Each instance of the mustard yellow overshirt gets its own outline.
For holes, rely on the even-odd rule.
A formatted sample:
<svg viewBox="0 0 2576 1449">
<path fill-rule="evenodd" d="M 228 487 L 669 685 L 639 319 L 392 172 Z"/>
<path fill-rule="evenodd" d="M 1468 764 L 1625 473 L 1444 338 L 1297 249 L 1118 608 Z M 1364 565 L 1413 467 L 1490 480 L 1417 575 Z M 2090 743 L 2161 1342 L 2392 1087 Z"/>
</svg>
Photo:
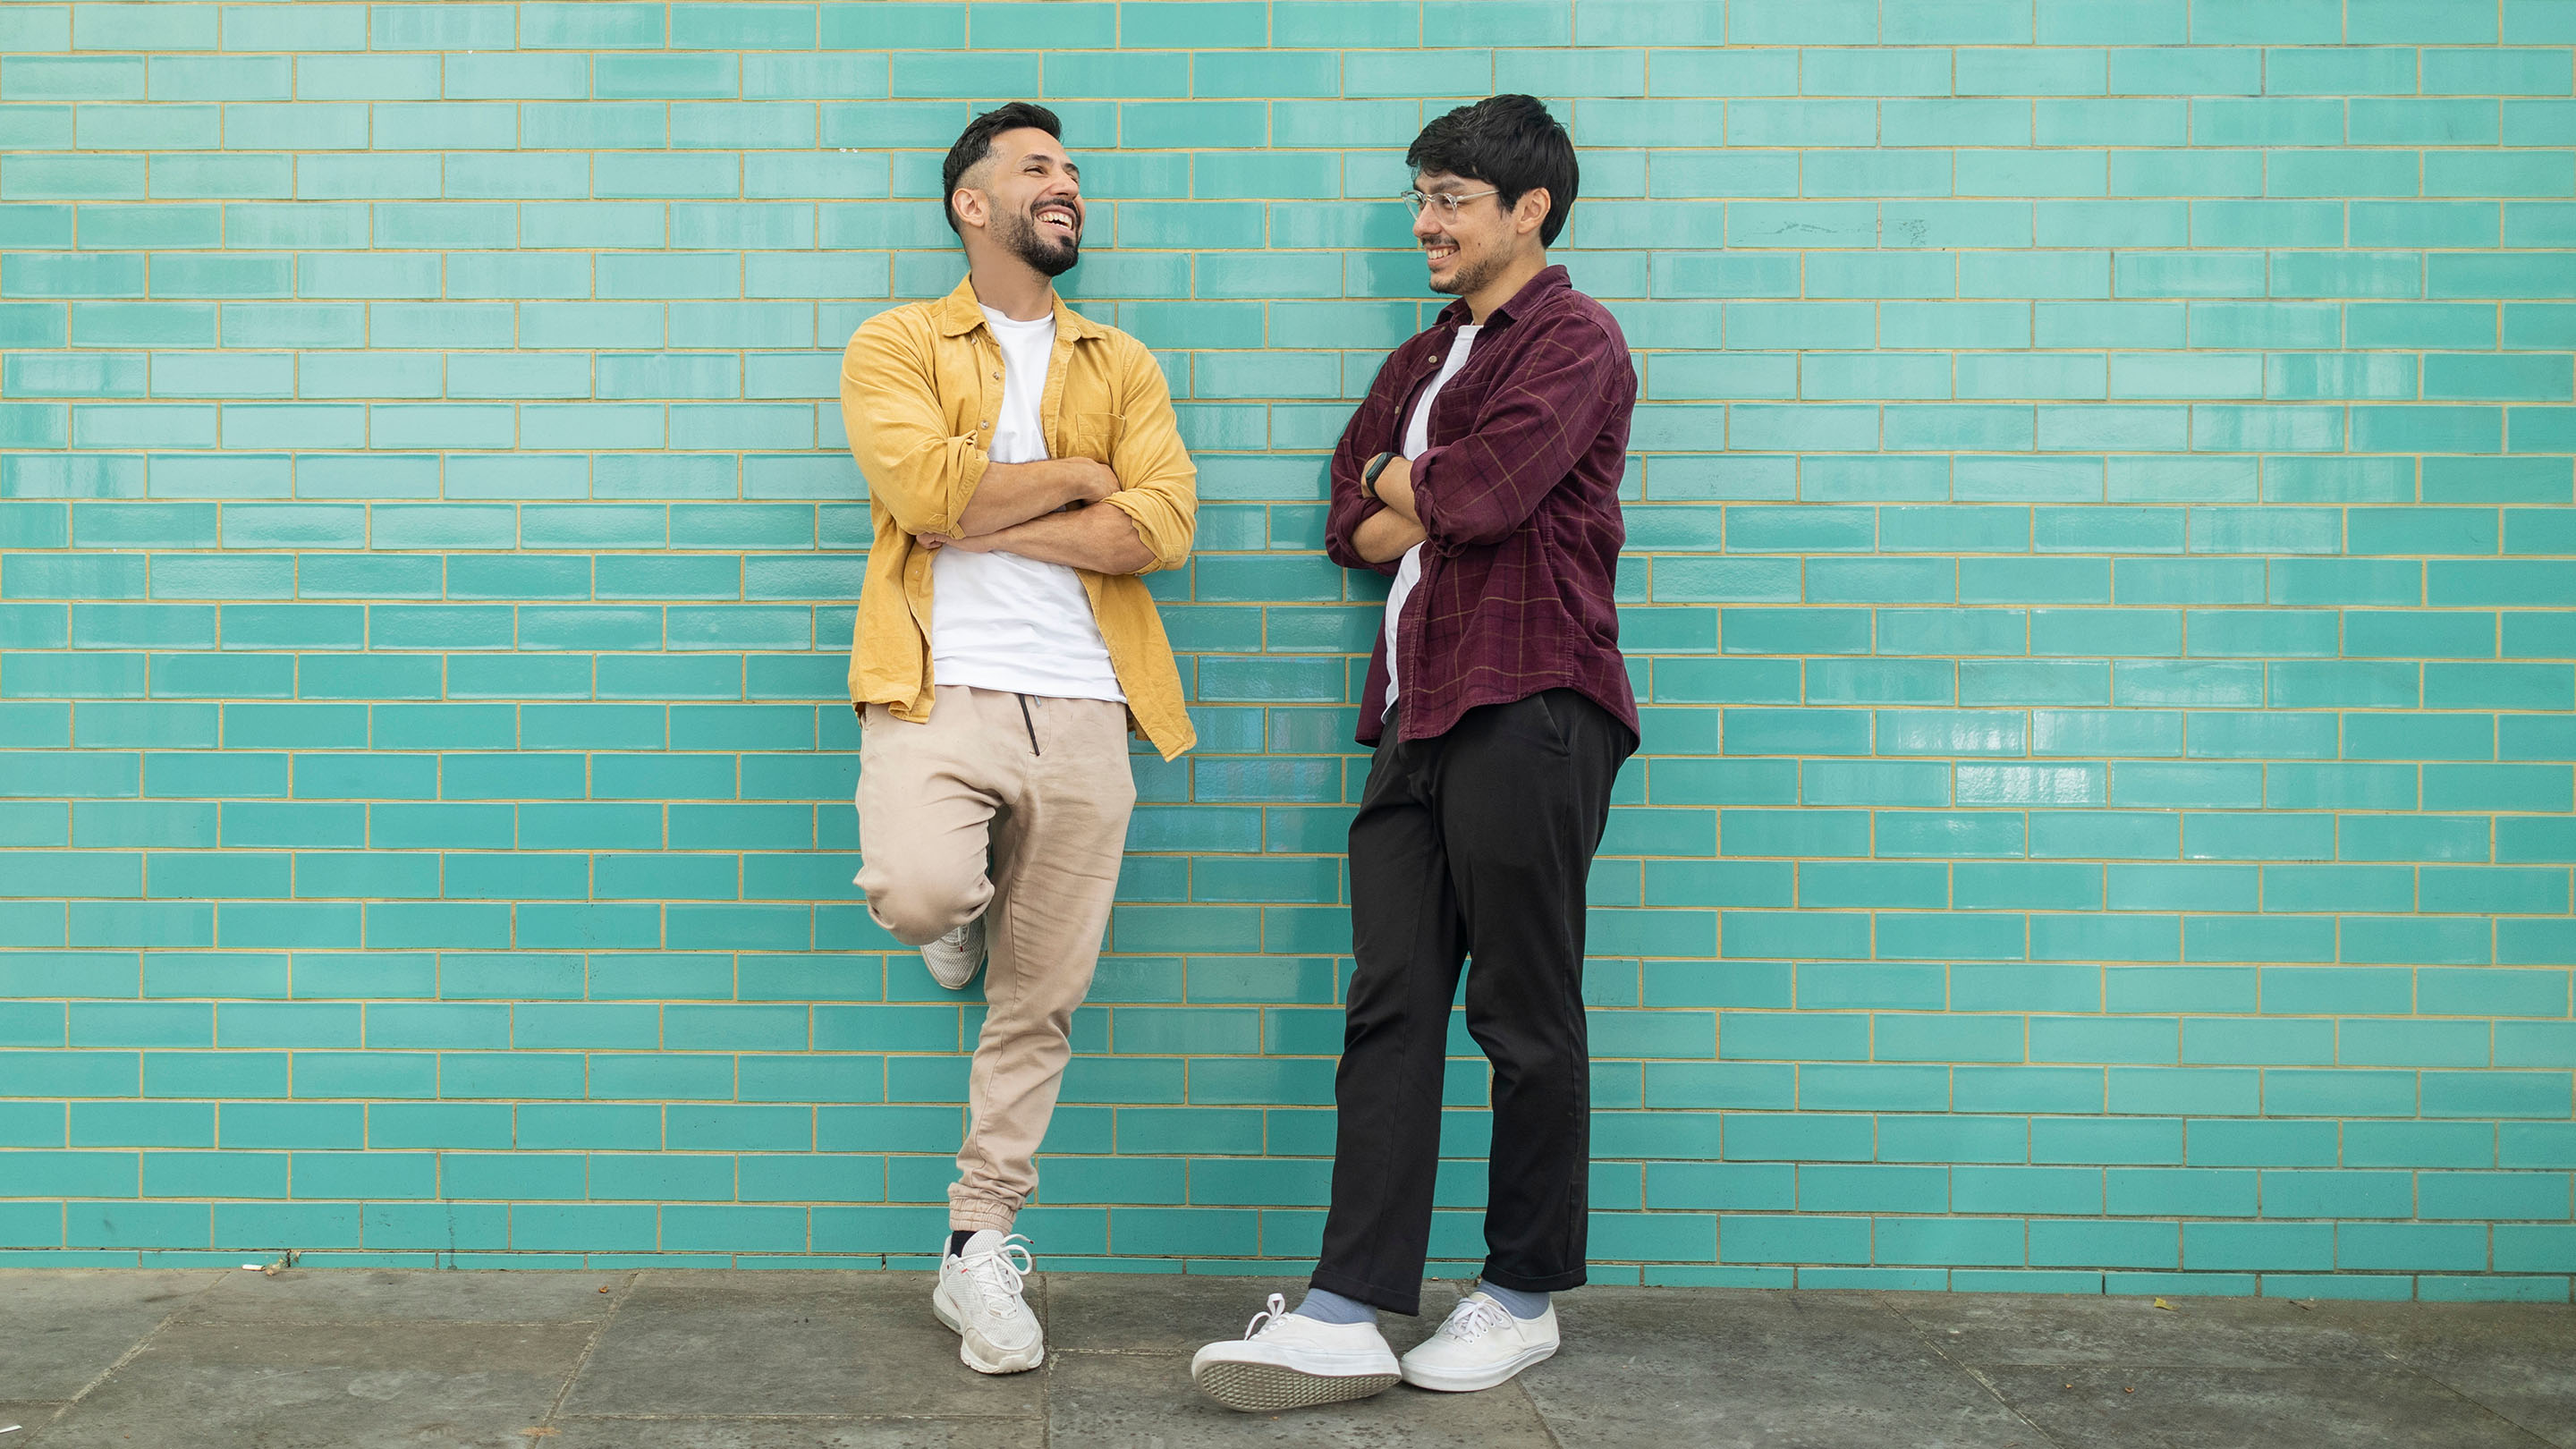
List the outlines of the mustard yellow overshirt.
<svg viewBox="0 0 2576 1449">
<path fill-rule="evenodd" d="M 990 461 L 987 449 L 1002 400 L 1004 362 L 968 281 L 944 298 L 895 308 L 864 321 L 846 347 L 839 386 L 847 433 L 869 491 L 873 538 L 859 606 L 848 681 L 853 704 L 886 703 L 898 718 L 921 722 L 932 712 L 932 556 L 913 541 L 921 533 L 953 534 Z M 1156 361 L 1137 339 L 1075 313 L 1055 300 L 1056 335 L 1041 402 L 1043 434 L 1050 457 L 1084 456 L 1110 465 L 1122 488 L 1100 504 L 1127 513 L 1154 559 L 1148 570 L 1180 567 L 1191 555 L 1196 501 L 1195 469 L 1181 442 L 1167 386 Z M 1169 760 L 1196 743 L 1175 664 L 1158 612 L 1140 577 L 1078 570 L 1137 730 Z"/>
</svg>

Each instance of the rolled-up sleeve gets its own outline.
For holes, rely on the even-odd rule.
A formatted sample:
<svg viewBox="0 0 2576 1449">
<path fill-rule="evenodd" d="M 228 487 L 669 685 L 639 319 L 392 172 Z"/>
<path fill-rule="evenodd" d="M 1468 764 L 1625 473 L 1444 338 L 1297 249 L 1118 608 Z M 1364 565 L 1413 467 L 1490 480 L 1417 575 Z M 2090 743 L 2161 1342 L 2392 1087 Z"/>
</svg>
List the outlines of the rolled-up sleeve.
<svg viewBox="0 0 2576 1449">
<path fill-rule="evenodd" d="M 1434 550 L 1446 554 L 1465 546 L 1494 544 L 1521 526 L 1597 440 L 1608 418 L 1633 395 L 1625 381 L 1630 362 L 1620 341 L 1589 318 L 1568 313 L 1516 324 L 1542 330 L 1524 341 L 1525 361 L 1491 392 L 1466 433 L 1413 459 L 1411 478 L 1416 514 Z"/>
<path fill-rule="evenodd" d="M 841 403 L 852 452 L 873 498 L 886 507 L 906 534 L 953 534 L 990 461 L 976 434 L 950 434 L 939 404 L 927 337 L 909 335 L 890 313 L 863 323 L 845 349 L 840 381 Z"/>
<path fill-rule="evenodd" d="M 1195 468 L 1179 435 L 1177 418 L 1162 371 L 1150 352 L 1140 345 L 1128 344 L 1119 360 L 1121 426 L 1109 461 L 1121 488 L 1101 502 L 1128 515 L 1153 560 L 1141 573 L 1176 568 L 1187 562 L 1193 548 L 1196 504 Z"/>
</svg>

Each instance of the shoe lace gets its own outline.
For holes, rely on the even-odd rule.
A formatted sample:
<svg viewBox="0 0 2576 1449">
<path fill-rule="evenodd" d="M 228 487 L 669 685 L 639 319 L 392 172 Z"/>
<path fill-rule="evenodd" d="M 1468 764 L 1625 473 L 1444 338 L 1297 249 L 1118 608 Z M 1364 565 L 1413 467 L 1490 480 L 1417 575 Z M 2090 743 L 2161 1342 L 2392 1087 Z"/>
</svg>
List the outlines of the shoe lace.
<svg viewBox="0 0 2576 1449">
<path fill-rule="evenodd" d="M 1479 1296 L 1471 1296 L 1462 1300 L 1442 1326 L 1440 1334 L 1464 1342 L 1471 1342 L 1509 1321 L 1511 1317 L 1510 1311 L 1494 1300 Z"/>
<path fill-rule="evenodd" d="M 1268 1325 L 1273 1325 L 1288 1312 L 1283 1294 L 1274 1293 L 1268 1296 L 1267 1307 L 1251 1319 L 1244 1334 L 1245 1339 L 1255 1338 Z"/>
<path fill-rule="evenodd" d="M 978 1290 L 989 1307 L 997 1311 L 1006 1310 L 1021 1293 L 1025 1274 L 1033 1270 L 1033 1263 L 1025 1236 L 1013 1234 L 988 1247 L 960 1255 L 961 1272 Z"/>
</svg>

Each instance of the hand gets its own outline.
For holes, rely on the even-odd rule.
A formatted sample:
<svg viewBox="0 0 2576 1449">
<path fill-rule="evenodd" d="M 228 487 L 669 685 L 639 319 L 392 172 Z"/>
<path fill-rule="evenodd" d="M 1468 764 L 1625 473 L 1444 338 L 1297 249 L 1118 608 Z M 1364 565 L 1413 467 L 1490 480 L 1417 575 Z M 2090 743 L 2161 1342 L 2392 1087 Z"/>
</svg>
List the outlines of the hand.
<svg viewBox="0 0 2576 1449">
<path fill-rule="evenodd" d="M 1105 463 L 1089 459 L 1076 458 L 1064 460 L 1075 471 L 1075 480 L 1080 491 L 1075 502 L 1095 502 L 1104 499 L 1120 490 L 1122 485 L 1113 469 Z"/>
<path fill-rule="evenodd" d="M 955 547 L 964 552 L 981 553 L 991 551 L 999 537 L 999 533 L 965 537 L 925 533 L 915 536 L 917 545 L 927 552 L 934 553 L 945 547 Z"/>
<path fill-rule="evenodd" d="M 1381 470 L 1373 486 L 1377 501 L 1407 521 L 1419 527 L 1419 515 L 1411 480 L 1411 460 L 1398 455 Z"/>
</svg>

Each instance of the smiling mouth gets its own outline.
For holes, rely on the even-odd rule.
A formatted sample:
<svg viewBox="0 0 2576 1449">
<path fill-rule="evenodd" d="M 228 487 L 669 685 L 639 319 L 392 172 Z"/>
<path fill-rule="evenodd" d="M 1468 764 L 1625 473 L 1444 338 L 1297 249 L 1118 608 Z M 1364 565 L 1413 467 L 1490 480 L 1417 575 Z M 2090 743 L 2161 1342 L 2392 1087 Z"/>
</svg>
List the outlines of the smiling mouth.
<svg viewBox="0 0 2576 1449">
<path fill-rule="evenodd" d="M 1034 216 L 1039 225 L 1059 227 L 1068 236 L 1078 236 L 1080 227 L 1078 216 L 1072 208 L 1059 202 L 1040 207 Z"/>
<path fill-rule="evenodd" d="M 1426 259 L 1430 265 L 1437 266 L 1456 257 L 1458 249 L 1454 244 L 1436 244 L 1425 248 Z"/>
</svg>

